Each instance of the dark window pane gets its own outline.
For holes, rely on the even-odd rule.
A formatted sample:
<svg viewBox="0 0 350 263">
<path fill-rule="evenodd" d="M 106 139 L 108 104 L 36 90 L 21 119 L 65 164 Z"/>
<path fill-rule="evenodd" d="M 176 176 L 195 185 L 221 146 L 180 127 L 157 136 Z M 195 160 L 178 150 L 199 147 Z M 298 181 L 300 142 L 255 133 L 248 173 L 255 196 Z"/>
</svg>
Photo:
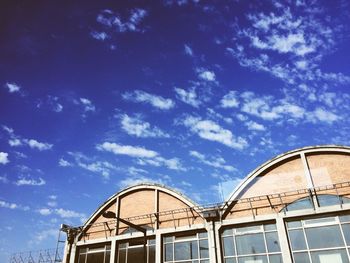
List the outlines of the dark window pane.
<svg viewBox="0 0 350 263">
<path fill-rule="evenodd" d="M 339 217 L 341 222 L 350 222 L 350 215 L 344 215 Z"/>
<path fill-rule="evenodd" d="M 343 223 L 342 228 L 346 242 L 349 247 L 350 245 L 350 224 L 344 224 Z"/>
<path fill-rule="evenodd" d="M 193 241 L 190 243 L 191 249 L 191 255 L 190 259 L 198 259 L 198 243 L 197 241 Z"/>
<path fill-rule="evenodd" d="M 282 256 L 280 255 L 270 255 L 269 258 L 270 263 L 283 263 Z"/>
<path fill-rule="evenodd" d="M 276 225 L 274 224 L 268 224 L 264 225 L 264 227 L 265 231 L 269 231 L 276 230 Z"/>
<path fill-rule="evenodd" d="M 165 244 L 165 261 L 172 261 L 173 259 L 173 245 L 172 243 L 170 244 Z"/>
<path fill-rule="evenodd" d="M 208 240 L 200 240 L 199 244 L 200 246 L 200 258 L 209 258 L 209 253 Z"/>
<path fill-rule="evenodd" d="M 303 231 L 301 230 L 289 230 L 289 236 L 292 248 L 293 251 L 298 250 L 306 249 L 306 244 Z"/>
<path fill-rule="evenodd" d="M 103 263 L 104 261 L 104 252 L 99 252 L 101 253 L 93 253 L 87 254 L 87 263 Z"/>
<path fill-rule="evenodd" d="M 295 253 L 293 254 L 294 258 L 294 263 L 310 263 L 310 262 L 309 258 L 308 253 L 302 252 L 304 253 Z"/>
<path fill-rule="evenodd" d="M 285 210 L 290 211 L 292 211 L 304 209 L 313 208 L 313 206 L 309 198 L 304 198 L 287 205 L 287 206 Z"/>
<path fill-rule="evenodd" d="M 225 229 L 222 234 L 222 236 L 233 235 L 233 230 L 231 229 Z"/>
<path fill-rule="evenodd" d="M 260 253 L 264 253 L 266 252 L 264 240 L 262 232 L 260 235 L 260 233 L 258 234 L 249 234 L 240 236 L 236 236 L 237 253 L 238 255 L 253 254 Z"/>
<path fill-rule="evenodd" d="M 339 197 L 334 195 L 318 195 L 318 200 L 319 204 L 321 207 L 324 206 L 339 205 L 340 203 Z"/>
<path fill-rule="evenodd" d="M 174 244 L 175 246 L 174 245 L 175 260 L 186 260 L 191 259 L 191 242 L 179 242 Z"/>
<path fill-rule="evenodd" d="M 236 259 L 234 258 L 227 258 L 226 260 L 225 258 L 225 263 L 236 263 Z"/>
<path fill-rule="evenodd" d="M 78 263 L 85 263 L 86 255 L 87 254 L 80 254 L 79 257 Z"/>
<path fill-rule="evenodd" d="M 105 256 L 105 260 L 104 261 L 105 263 L 109 263 L 110 261 L 110 251 L 106 251 Z"/>
<path fill-rule="evenodd" d="M 147 249 L 149 249 L 149 263 L 154 263 L 155 261 L 155 246 L 151 246 Z"/>
<path fill-rule="evenodd" d="M 142 246 L 138 247 L 130 247 L 128 248 L 127 263 L 138 263 L 143 262 L 144 256 L 144 250 Z"/>
<path fill-rule="evenodd" d="M 224 248 L 224 256 L 231 256 L 235 255 L 234 248 L 234 241 L 233 237 L 225 237 L 223 238 Z"/>
<path fill-rule="evenodd" d="M 306 235 L 308 242 L 309 248 L 311 249 L 324 248 L 335 247 L 344 246 L 344 242 L 343 242 L 340 230 L 338 225 L 334 226 L 329 226 L 310 228 L 305 229 Z M 326 237 L 328 238 L 323 238 Z"/>
<path fill-rule="evenodd" d="M 200 239 L 204 239 L 208 237 L 207 232 L 201 232 L 203 233 L 199 233 L 199 237 Z"/>
<path fill-rule="evenodd" d="M 270 233 L 266 233 L 266 240 L 269 253 L 270 252 L 279 252 L 280 250 L 279 241 L 278 237 L 277 232 L 268 232 Z"/>
<path fill-rule="evenodd" d="M 120 251 L 119 249 L 118 256 L 118 263 L 125 263 L 126 257 L 126 251 L 125 249 L 121 249 Z"/>
<path fill-rule="evenodd" d="M 302 227 L 301 221 L 293 221 L 291 222 L 287 222 L 287 227 L 290 228 L 295 228 Z"/>
<path fill-rule="evenodd" d="M 244 257 L 238 258 L 238 263 L 265 263 L 269 262 L 267 260 L 267 256 L 251 256 L 247 257 Z"/>
<path fill-rule="evenodd" d="M 323 251 L 311 252 L 311 256 L 312 260 L 313 263 L 349 263 L 348 257 L 345 249 L 340 249 L 342 250 L 333 250 Z"/>
<path fill-rule="evenodd" d="M 171 237 L 165 237 L 164 240 L 165 243 L 173 242 L 173 239 L 175 238 Z"/>
</svg>

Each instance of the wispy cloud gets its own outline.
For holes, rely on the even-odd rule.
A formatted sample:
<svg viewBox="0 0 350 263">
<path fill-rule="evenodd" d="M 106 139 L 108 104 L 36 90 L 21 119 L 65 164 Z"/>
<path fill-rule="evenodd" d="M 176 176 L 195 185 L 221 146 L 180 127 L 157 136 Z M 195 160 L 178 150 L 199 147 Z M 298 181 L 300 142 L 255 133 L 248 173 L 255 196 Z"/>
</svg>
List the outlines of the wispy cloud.
<svg viewBox="0 0 350 263">
<path fill-rule="evenodd" d="M 110 36 L 116 33 L 135 32 L 142 32 L 145 30 L 141 26 L 145 18 L 149 13 L 144 9 L 138 8 L 130 10 L 128 17 L 124 18 L 119 14 L 109 9 L 102 10 L 97 16 L 96 19 L 97 23 L 103 28 L 103 31 L 99 31 L 95 30 L 90 33 L 93 38 L 104 41 L 105 39 L 110 38 Z"/>
<path fill-rule="evenodd" d="M 38 151 L 50 150 L 53 146 L 52 144 L 40 142 L 34 139 L 28 139 L 30 140 L 25 139 L 24 141 L 27 143 L 30 148 L 40 150 Z"/>
<path fill-rule="evenodd" d="M 237 170 L 236 168 L 230 165 L 227 165 L 225 159 L 220 156 L 214 156 L 216 157 L 208 156 L 207 156 L 196 151 L 190 151 L 190 155 L 198 159 L 200 162 L 215 168 L 219 168 L 225 170 L 229 172 L 232 172 Z"/>
<path fill-rule="evenodd" d="M 90 100 L 86 98 L 80 98 L 79 100 L 81 104 L 82 105 L 83 105 L 85 113 L 86 112 L 90 112 L 88 111 L 94 112 L 96 109 L 91 100 Z"/>
<path fill-rule="evenodd" d="M 239 101 L 237 97 L 237 92 L 235 91 L 231 91 L 225 95 L 221 100 L 220 103 L 221 103 L 221 107 L 226 108 L 237 108 L 239 105 Z"/>
<path fill-rule="evenodd" d="M 243 149 L 248 146 L 247 141 L 243 138 L 239 136 L 234 136 L 231 131 L 223 128 L 216 123 L 210 120 L 203 120 L 199 117 L 187 116 L 182 122 L 182 124 L 189 128 L 192 132 L 197 134 L 200 137 L 207 140 L 214 141 L 218 142 L 232 148 L 237 149 Z"/>
<path fill-rule="evenodd" d="M 26 186 L 24 185 L 33 186 L 42 186 L 46 184 L 46 181 L 42 178 L 38 178 L 38 180 L 37 180 L 30 178 L 23 178 L 25 177 L 18 179 L 15 183 L 15 185 L 20 186 Z"/>
<path fill-rule="evenodd" d="M 167 167 L 168 169 L 175 170 L 185 170 L 178 158 L 167 159 L 161 156 L 157 151 L 149 150 L 143 147 L 138 146 L 122 145 L 108 142 L 104 142 L 103 144 L 97 145 L 97 149 L 104 151 L 111 152 L 117 155 L 126 155 L 134 158 L 138 158 L 138 164 L 143 165 L 150 165 L 158 167 L 163 166 Z"/>
<path fill-rule="evenodd" d="M 10 93 L 20 92 L 21 88 L 20 86 L 15 83 L 9 83 L 9 82 L 5 84 L 5 88 L 7 88 Z"/>
<path fill-rule="evenodd" d="M 95 158 L 91 158 L 79 152 L 68 152 L 68 154 L 74 158 L 74 164 L 63 159 L 59 159 L 59 165 L 63 167 L 73 166 L 77 166 L 93 173 L 99 174 L 100 175 L 105 179 L 109 179 L 110 175 L 112 171 L 119 171 L 120 169 L 116 166 L 107 161 L 102 161 Z"/>
<path fill-rule="evenodd" d="M 202 103 L 200 99 L 198 97 L 196 93 L 196 89 L 193 87 L 188 90 L 186 90 L 179 88 L 174 88 L 177 98 L 183 102 L 192 106 L 196 108 L 198 108 L 201 103 Z"/>
<path fill-rule="evenodd" d="M 184 45 L 184 50 L 185 54 L 191 57 L 195 55 L 194 54 L 192 48 L 187 44 Z"/>
<path fill-rule="evenodd" d="M 9 163 L 8 154 L 9 153 L 4 152 L 0 152 L 0 164 L 6 165 L 5 164 Z"/>
<path fill-rule="evenodd" d="M 216 80 L 216 76 L 214 72 L 204 68 L 199 68 L 196 70 L 198 75 L 199 79 L 210 82 L 214 82 Z"/>
<path fill-rule="evenodd" d="M 120 118 L 121 128 L 130 135 L 143 138 L 151 137 L 156 138 L 166 138 L 170 137 L 169 134 L 168 134 L 157 127 L 152 127 L 150 123 L 148 122 L 143 121 L 141 117 L 139 116 L 130 117 L 130 116 L 126 114 L 123 114 L 119 116 Z"/>
<path fill-rule="evenodd" d="M 133 92 L 127 92 L 122 95 L 122 96 L 125 100 L 129 100 L 129 101 L 146 103 L 151 105 L 156 108 L 163 110 L 168 110 L 174 107 L 175 103 L 170 99 L 164 98 L 160 96 L 148 93 L 144 91 L 140 90 L 136 90 Z"/>
<path fill-rule="evenodd" d="M 121 145 L 116 143 L 104 142 L 103 144 L 97 145 L 97 149 L 100 150 L 111 152 L 117 155 L 127 155 L 132 157 L 141 158 L 153 158 L 157 156 L 158 154 L 157 152 L 143 148 L 143 147 L 127 145 Z"/>
<path fill-rule="evenodd" d="M 28 211 L 30 207 L 21 205 L 15 203 L 5 202 L 7 201 L 0 200 L 0 207 L 14 210 L 16 209 L 19 210 Z"/>
<path fill-rule="evenodd" d="M 40 142 L 34 139 L 27 139 L 15 134 L 13 129 L 4 125 L 2 127 L 8 134 L 10 138 L 8 141 L 9 145 L 13 147 L 21 146 L 26 145 L 33 149 L 36 149 L 40 151 L 49 150 L 53 147 L 53 144 L 42 142 Z"/>
</svg>

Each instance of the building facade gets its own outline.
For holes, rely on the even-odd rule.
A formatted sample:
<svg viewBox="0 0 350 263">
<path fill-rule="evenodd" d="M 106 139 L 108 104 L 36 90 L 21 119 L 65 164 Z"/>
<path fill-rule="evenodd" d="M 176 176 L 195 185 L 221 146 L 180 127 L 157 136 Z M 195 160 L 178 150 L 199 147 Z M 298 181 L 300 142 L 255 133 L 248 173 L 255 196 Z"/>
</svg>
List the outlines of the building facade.
<svg viewBox="0 0 350 263">
<path fill-rule="evenodd" d="M 125 189 L 111 197 L 95 211 L 83 227 L 71 227 L 63 225 L 61 229 L 67 233 L 64 259 L 64 263 L 125 263 L 142 262 L 153 263 L 222 263 L 292 263 L 333 263 L 350 262 L 350 147 L 340 146 L 316 146 L 299 149 L 282 154 L 264 163 L 247 176 L 224 203 L 205 206 L 199 206 L 183 195 L 164 186 L 149 184 L 142 184 Z"/>
</svg>

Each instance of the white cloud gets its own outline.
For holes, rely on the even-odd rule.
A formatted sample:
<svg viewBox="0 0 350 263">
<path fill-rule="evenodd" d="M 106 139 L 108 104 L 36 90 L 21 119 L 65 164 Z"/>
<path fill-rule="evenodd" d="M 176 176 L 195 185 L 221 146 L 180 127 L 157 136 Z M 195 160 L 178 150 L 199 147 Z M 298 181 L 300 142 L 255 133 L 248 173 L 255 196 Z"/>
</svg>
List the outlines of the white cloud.
<svg viewBox="0 0 350 263">
<path fill-rule="evenodd" d="M 189 45 L 185 44 L 184 46 L 184 50 L 185 54 L 190 55 L 188 56 L 193 56 L 194 54 L 192 49 Z"/>
<path fill-rule="evenodd" d="M 59 166 L 64 167 L 72 166 L 72 164 L 68 161 L 62 158 L 59 160 Z"/>
<path fill-rule="evenodd" d="M 46 229 L 42 231 L 40 231 L 35 234 L 35 238 L 36 242 L 37 243 L 41 242 L 50 238 L 53 240 L 55 240 L 57 239 L 58 231 L 56 228 L 51 228 L 53 229 Z"/>
<path fill-rule="evenodd" d="M 247 121 L 249 122 L 245 122 L 245 124 L 248 128 L 248 130 L 262 131 L 266 130 L 266 127 L 264 125 L 257 123 L 253 121 Z"/>
<path fill-rule="evenodd" d="M 22 186 L 26 185 L 33 186 L 41 186 L 46 184 L 46 181 L 44 179 L 40 178 L 38 180 L 27 178 L 21 178 L 19 179 L 14 183 L 18 186 Z"/>
<path fill-rule="evenodd" d="M 21 88 L 21 87 L 14 83 L 6 83 L 5 86 L 8 90 L 10 93 L 19 92 Z"/>
<path fill-rule="evenodd" d="M 171 137 L 166 133 L 157 127 L 151 127 L 150 123 L 144 121 L 139 117 L 131 117 L 126 114 L 124 114 L 120 116 L 121 120 L 121 128 L 125 131 L 130 135 L 133 135 L 137 137 L 145 138 L 149 137 L 160 138 L 166 138 Z"/>
<path fill-rule="evenodd" d="M 42 215 L 46 216 L 52 214 L 52 213 L 51 209 L 47 208 L 42 208 L 37 211 Z"/>
<path fill-rule="evenodd" d="M 217 168 L 223 169 L 229 172 L 232 172 L 238 170 L 234 167 L 226 164 L 226 162 L 223 158 L 219 156 L 213 157 L 206 156 L 196 151 L 190 151 L 190 155 L 197 158 L 199 161 L 207 165 Z"/>
<path fill-rule="evenodd" d="M 200 79 L 205 81 L 212 82 L 216 80 L 216 76 L 214 72 L 212 71 L 211 71 L 204 69 L 197 69 L 198 75 L 198 76 Z"/>
<path fill-rule="evenodd" d="M 187 91 L 183 89 L 179 88 L 174 88 L 175 91 L 178 99 L 185 103 L 197 108 L 201 103 L 201 102 L 197 96 L 195 88 L 192 88 Z"/>
<path fill-rule="evenodd" d="M 240 137 L 235 137 L 232 132 L 228 130 L 223 128 L 216 123 L 210 120 L 203 120 L 199 117 L 187 116 L 183 121 L 183 125 L 189 128 L 194 133 L 198 134 L 202 138 L 207 140 L 214 141 L 221 143 L 229 147 L 237 149 L 244 149 L 248 144 L 244 138 Z"/>
<path fill-rule="evenodd" d="M 28 139 L 30 140 L 25 139 L 25 141 L 28 145 L 30 148 L 34 149 L 38 149 L 39 151 L 50 150 L 53 146 L 52 144 L 40 142 L 34 139 Z"/>
<path fill-rule="evenodd" d="M 338 121 L 341 117 L 333 113 L 322 108 L 317 107 L 313 112 L 312 112 L 308 114 L 308 118 L 311 122 L 316 123 L 320 121 L 321 122 L 325 122 L 329 124 L 331 124 L 336 121 Z"/>
<path fill-rule="evenodd" d="M 151 105 L 156 108 L 163 110 L 168 110 L 174 107 L 176 105 L 175 104 L 171 99 L 167 99 L 160 96 L 151 94 L 143 91 L 141 90 L 135 90 L 134 92 L 128 93 L 130 92 L 125 93 L 122 95 L 124 99 L 129 100 L 134 102 L 138 102 L 147 103 Z"/>
<path fill-rule="evenodd" d="M 105 179 L 108 179 L 110 175 L 110 171 L 113 170 L 118 170 L 118 168 L 110 163 L 106 161 L 98 161 L 90 163 L 84 163 L 80 161 L 78 162 L 78 166 L 82 168 L 92 172 L 101 174 Z"/>
<path fill-rule="evenodd" d="M 0 182 L 4 183 L 8 183 L 9 181 L 6 176 L 0 176 Z"/>
<path fill-rule="evenodd" d="M 222 107 L 225 108 L 237 108 L 239 106 L 239 102 L 237 96 L 237 92 L 235 91 L 231 91 L 223 97 L 220 102 Z"/>
<path fill-rule="evenodd" d="M 91 37 L 97 40 L 103 41 L 110 38 L 108 34 L 105 32 L 101 32 L 93 31 L 91 32 L 90 33 Z"/>
<path fill-rule="evenodd" d="M 16 209 L 26 211 L 30 210 L 29 209 L 29 208 L 30 207 L 26 206 L 19 205 L 15 203 L 11 203 L 4 201 L 0 200 L 0 207 L 14 210 Z"/>
<path fill-rule="evenodd" d="M 9 163 L 8 154 L 9 153 L 4 152 L 0 152 L 0 164 L 5 164 Z"/>
<path fill-rule="evenodd" d="M 21 140 L 20 140 L 17 138 L 12 138 L 14 139 L 9 139 L 8 144 L 9 142 L 9 145 L 13 147 L 17 146 L 21 146 L 22 144 Z"/>
<path fill-rule="evenodd" d="M 120 145 L 115 143 L 105 142 L 102 144 L 97 146 L 97 149 L 106 151 L 111 152 L 117 155 L 127 155 L 132 157 L 143 158 L 152 158 L 158 156 L 158 153 L 154 151 L 145 149 L 146 148 L 141 147 L 126 145 Z"/>
<path fill-rule="evenodd" d="M 91 101 L 89 99 L 85 98 L 80 98 L 80 103 L 84 106 L 84 110 L 85 112 L 89 112 L 89 111 L 93 112 L 95 111 L 95 107 Z"/>
<path fill-rule="evenodd" d="M 183 167 L 179 159 L 177 158 L 175 158 L 167 159 L 160 156 L 157 156 L 153 158 L 148 158 L 140 159 L 138 160 L 138 164 L 143 165 L 149 165 L 159 167 L 164 166 L 171 170 L 184 171 L 186 171 L 186 168 Z"/>
<path fill-rule="evenodd" d="M 103 25 L 111 29 L 111 32 L 115 31 L 120 33 L 125 32 L 138 32 L 143 30 L 140 27 L 140 25 L 144 19 L 147 15 L 148 14 L 146 10 L 138 8 L 136 8 L 131 10 L 129 16 L 126 20 L 122 21 L 121 17 L 113 12 L 112 10 L 106 9 L 101 11 L 98 15 L 96 19 L 98 23 Z"/>
<path fill-rule="evenodd" d="M 81 213 L 71 210 L 64 209 L 62 208 L 57 208 L 59 209 L 54 209 L 54 213 L 61 217 L 62 218 L 78 218 L 83 219 L 87 216 L 83 213 Z"/>
</svg>

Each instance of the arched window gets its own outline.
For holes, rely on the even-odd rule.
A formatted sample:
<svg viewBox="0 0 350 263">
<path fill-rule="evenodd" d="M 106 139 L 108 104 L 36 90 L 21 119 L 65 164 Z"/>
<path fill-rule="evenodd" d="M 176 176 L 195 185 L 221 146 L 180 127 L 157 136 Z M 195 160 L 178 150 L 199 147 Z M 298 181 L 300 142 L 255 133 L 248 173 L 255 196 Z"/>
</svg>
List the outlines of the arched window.
<svg viewBox="0 0 350 263">
<path fill-rule="evenodd" d="M 325 194 L 323 195 L 317 195 L 317 199 L 320 207 L 330 206 L 334 205 L 338 205 L 346 203 L 350 203 L 350 198 L 340 196 Z M 313 207 L 312 201 L 310 197 L 305 197 L 300 199 L 299 199 L 289 204 L 284 208 L 280 211 L 293 211 L 305 209 L 312 209 Z"/>
</svg>

